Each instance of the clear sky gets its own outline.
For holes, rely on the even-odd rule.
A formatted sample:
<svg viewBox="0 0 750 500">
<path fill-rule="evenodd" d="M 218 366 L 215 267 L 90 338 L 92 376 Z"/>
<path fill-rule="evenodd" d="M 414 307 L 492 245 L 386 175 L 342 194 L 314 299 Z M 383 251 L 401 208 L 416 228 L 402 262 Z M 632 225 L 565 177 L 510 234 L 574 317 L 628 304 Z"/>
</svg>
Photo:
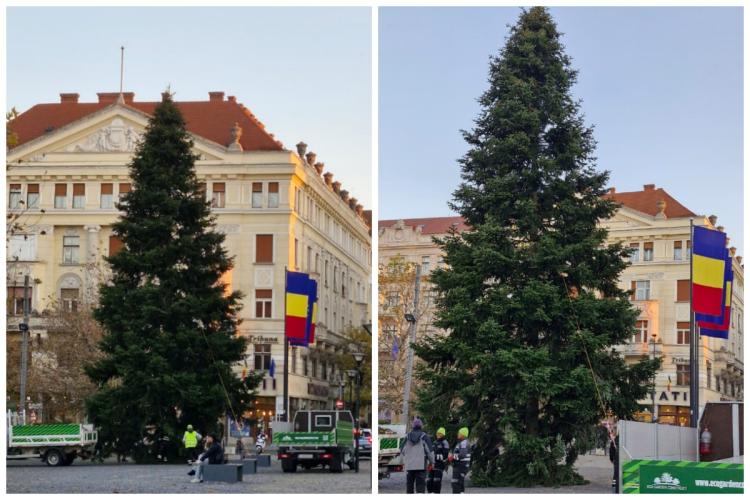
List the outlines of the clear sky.
<svg viewBox="0 0 750 500">
<path fill-rule="evenodd" d="M 587 124 L 594 124 L 599 168 L 611 170 L 610 185 L 621 191 L 642 190 L 644 184 L 657 184 L 697 214 L 715 214 L 742 254 L 743 172 L 743 29 L 741 8 L 563 8 L 550 9 L 580 78 L 573 94 L 582 101 Z M 379 219 L 451 215 L 446 203 L 460 180 L 457 160 L 467 149 L 458 129 L 470 129 L 479 110 L 476 100 L 487 87 L 489 56 L 497 53 L 521 11 L 517 8 L 381 8 L 379 15 Z"/>
<path fill-rule="evenodd" d="M 243 102 L 288 149 L 295 150 L 295 144 L 302 139 L 350 193 L 368 208 L 372 208 L 371 129 L 371 10 L 367 8 L 148 8 L 8 8 L 7 13 L 7 108 L 14 106 L 21 112 L 40 102 L 59 102 L 59 92 L 79 92 L 81 101 L 96 102 L 96 92 L 119 90 L 120 45 L 125 45 L 125 90 L 135 92 L 136 100 L 155 101 L 169 84 L 179 100 L 208 100 L 208 91 L 221 90 Z"/>
</svg>

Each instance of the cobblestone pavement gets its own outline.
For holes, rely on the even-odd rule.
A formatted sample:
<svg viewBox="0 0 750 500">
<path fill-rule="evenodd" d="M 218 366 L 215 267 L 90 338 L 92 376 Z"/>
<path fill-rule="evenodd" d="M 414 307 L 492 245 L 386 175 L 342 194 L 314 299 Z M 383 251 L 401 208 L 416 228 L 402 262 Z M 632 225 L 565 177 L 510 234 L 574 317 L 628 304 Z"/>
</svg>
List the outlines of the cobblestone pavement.
<svg viewBox="0 0 750 500">
<path fill-rule="evenodd" d="M 258 474 L 244 476 L 242 483 L 223 483 L 215 482 L 195 484 L 189 482 L 191 477 L 186 474 L 190 469 L 188 465 L 150 465 L 122 464 L 108 461 L 103 464 L 94 464 L 77 460 L 71 466 L 49 467 L 36 460 L 8 461 L 6 467 L 6 493 L 316 493 L 371 493 L 371 468 L 369 459 L 361 460 L 359 473 L 346 469 L 342 474 L 332 474 L 328 470 L 316 469 L 305 471 L 299 470 L 295 473 L 283 473 L 279 462 L 273 456 L 271 468 L 258 467 Z"/>
<path fill-rule="evenodd" d="M 585 455 L 580 457 L 576 463 L 577 470 L 590 484 L 557 488 L 544 487 L 522 488 L 503 487 L 491 488 L 480 488 L 471 486 L 470 475 L 466 481 L 466 493 L 543 493 L 547 494 L 558 493 L 580 493 L 603 494 L 612 493 L 611 482 L 613 467 L 607 456 L 599 455 Z M 378 480 L 378 493 L 406 493 L 406 473 L 397 473 L 386 479 Z M 446 494 L 451 494 L 450 469 L 444 474 L 441 493 Z"/>
</svg>

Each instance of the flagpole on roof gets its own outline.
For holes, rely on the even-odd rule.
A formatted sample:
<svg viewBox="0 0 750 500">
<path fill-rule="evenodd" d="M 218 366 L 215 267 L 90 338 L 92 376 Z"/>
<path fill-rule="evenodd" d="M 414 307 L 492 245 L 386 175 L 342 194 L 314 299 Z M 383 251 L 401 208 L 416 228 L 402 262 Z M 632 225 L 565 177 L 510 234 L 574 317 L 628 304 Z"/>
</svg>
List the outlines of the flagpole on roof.
<svg viewBox="0 0 750 500">
<path fill-rule="evenodd" d="M 121 58 L 120 79 L 120 83 L 119 94 L 117 100 L 117 104 L 124 104 L 123 89 L 124 62 L 124 46 L 121 46 Z"/>
</svg>

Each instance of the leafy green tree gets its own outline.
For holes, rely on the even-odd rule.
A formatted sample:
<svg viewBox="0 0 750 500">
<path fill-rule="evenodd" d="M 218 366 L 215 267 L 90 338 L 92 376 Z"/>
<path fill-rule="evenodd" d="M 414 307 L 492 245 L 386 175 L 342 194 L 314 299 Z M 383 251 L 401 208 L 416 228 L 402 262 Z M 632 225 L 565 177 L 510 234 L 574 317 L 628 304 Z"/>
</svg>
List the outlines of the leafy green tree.
<svg viewBox="0 0 750 500">
<path fill-rule="evenodd" d="M 658 360 L 627 364 L 612 346 L 625 343 L 633 333 L 637 312 L 617 283 L 629 252 L 620 244 L 606 244 L 607 232 L 597 223 L 614 215 L 618 205 L 603 197 L 609 173 L 595 170 L 593 130 L 585 126 L 579 104 L 570 94 L 577 75 L 564 51 L 555 23 L 545 8 L 524 9 L 499 55 L 490 60 L 489 89 L 480 97 L 481 110 L 473 129 L 463 134 L 470 148 L 460 161 L 463 177 L 450 205 L 464 217 L 473 230 L 440 240 L 448 267 L 436 270 L 430 278 L 438 291 L 436 325 L 449 332 L 419 342 L 415 350 L 422 360 L 419 410 L 428 420 L 443 421 L 450 430 L 467 424 L 476 443 L 472 467 L 472 483 L 480 485 L 563 485 L 583 482 L 573 467 L 578 454 L 588 448 L 593 428 L 607 415 L 625 419 L 640 409 L 637 401 L 647 396 Z"/>
<path fill-rule="evenodd" d="M 99 390 L 86 401 L 89 415 L 100 431 L 100 437 L 121 453 L 134 454 L 137 460 L 157 456 L 153 445 L 163 437 L 176 444 L 189 423 L 203 434 L 218 430 L 218 420 L 228 412 L 240 416 L 249 406 L 261 377 L 252 373 L 243 383 L 231 367 L 243 359 L 247 342 L 237 332 L 241 293 L 229 291 L 220 279 L 233 265 L 222 245 L 225 236 L 214 229 L 215 222 L 195 174 L 193 145 L 180 112 L 168 95 L 163 101 L 157 106 L 130 165 L 133 190 L 124 196 L 118 206 L 124 213 L 112 227 L 123 243 L 123 249 L 108 259 L 112 272 L 112 279 L 101 286 L 99 304 L 93 315 L 106 331 L 101 345 L 102 358 L 87 367 L 87 373 Z M 157 453 L 174 457 L 177 448 L 175 444 Z"/>
</svg>

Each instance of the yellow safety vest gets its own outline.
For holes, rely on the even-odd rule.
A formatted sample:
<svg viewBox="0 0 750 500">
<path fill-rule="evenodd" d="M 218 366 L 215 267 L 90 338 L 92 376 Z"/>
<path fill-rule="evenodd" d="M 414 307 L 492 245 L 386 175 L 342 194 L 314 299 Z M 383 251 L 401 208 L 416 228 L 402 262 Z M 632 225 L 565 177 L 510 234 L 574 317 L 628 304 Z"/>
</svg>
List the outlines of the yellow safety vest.
<svg viewBox="0 0 750 500">
<path fill-rule="evenodd" d="M 184 435 L 185 447 L 188 448 L 195 448 L 197 445 L 197 433 L 194 431 L 190 432 L 186 431 Z"/>
</svg>

